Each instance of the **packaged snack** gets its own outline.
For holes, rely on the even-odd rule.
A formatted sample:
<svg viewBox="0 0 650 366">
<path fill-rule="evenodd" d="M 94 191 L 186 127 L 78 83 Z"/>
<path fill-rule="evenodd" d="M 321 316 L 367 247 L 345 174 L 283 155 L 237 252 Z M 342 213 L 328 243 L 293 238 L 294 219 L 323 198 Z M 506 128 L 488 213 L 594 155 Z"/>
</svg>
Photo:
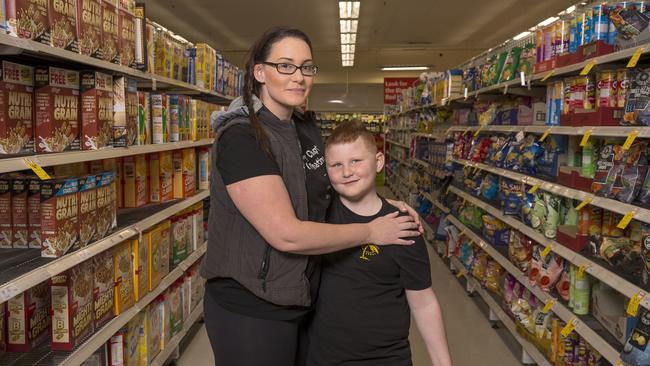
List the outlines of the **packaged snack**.
<svg viewBox="0 0 650 366">
<path fill-rule="evenodd" d="M 113 134 L 113 80 L 112 76 L 98 72 L 82 72 L 81 77 L 82 121 L 82 149 L 87 150 L 93 150 L 102 149 L 111 146 L 111 141 Z"/>
<path fill-rule="evenodd" d="M 30 39 L 47 45 L 51 44 L 50 26 L 48 12 L 48 1 L 36 0 L 6 0 L 7 22 L 9 33 L 13 36 Z"/>
<path fill-rule="evenodd" d="M 149 256 L 148 260 L 149 266 L 149 290 L 152 291 L 159 285 L 161 281 L 169 272 L 169 262 L 170 242 L 171 238 L 170 233 L 170 221 L 165 221 L 157 226 L 153 229 L 145 234 L 149 251 Z"/>
<path fill-rule="evenodd" d="M 600 246 L 599 251 L 600 256 L 606 260 L 614 266 L 619 266 L 622 264 L 625 257 L 625 253 L 630 246 L 631 242 L 629 238 L 619 237 L 604 237 Z"/>
<path fill-rule="evenodd" d="M 112 145 L 115 147 L 125 147 L 137 144 L 138 136 L 138 100 L 137 83 L 135 79 L 124 77 L 115 77 L 113 80 L 113 95 L 114 99 L 113 108 L 114 113 L 113 118 Z"/>
<path fill-rule="evenodd" d="M 93 317 L 93 261 L 89 260 L 81 263 L 67 271 L 51 278 L 50 282 L 52 305 L 52 351 L 70 351 L 74 349 L 88 336 L 94 332 Z"/>
<path fill-rule="evenodd" d="M 602 219 L 601 234 L 602 236 L 621 237 L 624 235 L 623 231 L 617 227 L 617 225 L 622 217 L 623 216 L 604 209 Z"/>
<path fill-rule="evenodd" d="M 519 69 L 520 57 L 522 53 L 522 47 L 514 47 L 508 54 L 503 70 L 500 75 L 499 82 L 503 82 L 510 81 L 519 76 L 517 70 Z"/>
<path fill-rule="evenodd" d="M 115 314 L 118 315 L 129 309 L 135 302 L 134 276 L 133 275 L 134 268 L 132 256 L 132 241 L 126 241 L 113 248 L 114 271 L 115 291 Z"/>
<path fill-rule="evenodd" d="M 617 165 L 616 162 L 621 160 L 621 155 L 624 153 L 619 145 L 607 144 L 600 149 L 599 159 L 597 163 L 594 181 L 592 184 L 592 192 L 604 197 L 611 197 L 614 189 L 614 185 L 621 172 L 623 167 L 621 165 Z"/>
<path fill-rule="evenodd" d="M 152 137 L 152 144 L 158 144 L 168 142 L 168 108 L 167 110 L 168 100 L 167 95 L 163 94 L 155 94 L 151 94 L 151 120 L 152 125 L 151 129 Z"/>
<path fill-rule="evenodd" d="M 173 182 L 174 198 L 186 198 L 196 194 L 196 156 L 193 148 L 188 149 L 178 150 L 173 151 L 173 165 L 174 169 L 173 178 Z"/>
<path fill-rule="evenodd" d="M 29 179 L 24 176 L 16 175 L 11 180 L 11 214 L 12 236 L 12 244 L 13 248 L 28 248 L 28 209 L 27 205 L 28 195 L 28 185 Z"/>
<path fill-rule="evenodd" d="M 561 199 L 558 197 L 550 193 L 544 193 L 544 201 L 546 209 L 546 215 L 544 223 L 544 234 L 547 238 L 551 239 L 555 239 L 557 235 L 557 228 L 559 224 L 560 219 L 561 205 Z"/>
<path fill-rule="evenodd" d="M 504 247 L 508 245 L 510 232 L 509 227 L 499 220 L 492 216 L 487 214 L 482 216 L 483 226 L 483 232 L 487 239 L 493 245 L 499 247 L 499 246 Z"/>
<path fill-rule="evenodd" d="M 647 347 L 650 339 L 650 311 L 641 307 L 638 322 L 637 323 L 626 343 L 621 354 L 621 359 L 625 362 L 631 365 L 643 365 L 650 364 L 650 348 Z"/>
<path fill-rule="evenodd" d="M 12 352 L 28 352 L 35 347 L 46 341 L 50 333 L 51 326 L 50 305 L 51 304 L 49 283 L 43 282 L 12 298 L 7 301 L 7 351 Z"/>
<path fill-rule="evenodd" d="M 55 47 L 65 49 L 77 53 L 79 52 L 79 31 L 78 26 L 79 22 L 77 18 L 78 14 L 77 0 L 58 0 L 54 1 L 49 1 L 49 7 L 48 12 L 51 31 L 51 45 Z"/>
<path fill-rule="evenodd" d="M 510 232 L 508 252 L 510 261 L 520 270 L 524 273 L 527 273 L 530 268 L 530 264 L 532 257 L 533 241 L 517 230 L 513 230 Z"/>
<path fill-rule="evenodd" d="M 628 73 L 631 84 L 627 97 L 627 101 L 625 107 L 625 111 L 622 123 L 626 125 L 650 125 L 650 110 L 648 107 L 650 100 L 650 88 L 647 87 L 650 85 L 650 74 L 648 71 L 637 68 Z"/>
<path fill-rule="evenodd" d="M 484 281 L 486 273 L 488 262 L 488 254 L 482 251 L 476 255 L 472 270 L 472 276 L 482 283 Z"/>
<path fill-rule="evenodd" d="M 490 200 L 494 199 L 497 195 L 499 191 L 499 178 L 496 176 L 491 174 L 487 174 L 482 181 L 480 189 L 482 194 L 485 199 Z"/>
<path fill-rule="evenodd" d="M 79 149 L 79 126 L 80 116 L 79 93 L 80 81 L 79 72 L 52 67 L 47 68 L 35 68 L 35 83 L 36 87 L 34 99 L 35 150 L 37 152 L 59 152 Z"/>
<path fill-rule="evenodd" d="M 560 278 L 555 287 L 558 294 L 563 300 L 568 301 L 570 300 L 570 273 L 569 273 L 571 266 L 566 266 Z"/>
<path fill-rule="evenodd" d="M 115 293 L 114 270 L 113 253 L 110 249 L 92 258 L 94 265 L 93 287 L 94 313 L 94 326 L 97 330 L 114 318 L 115 314 Z"/>
<path fill-rule="evenodd" d="M 589 275 L 586 273 L 581 273 L 576 270 L 575 279 L 575 288 L 574 293 L 573 308 L 573 312 L 578 315 L 587 315 L 589 312 L 591 283 Z"/>
<path fill-rule="evenodd" d="M 121 65 L 129 67 L 136 67 L 135 58 L 136 39 L 135 26 L 135 17 L 132 12 L 125 9 L 118 9 L 118 33 L 119 57 Z"/>
<path fill-rule="evenodd" d="M 503 212 L 507 215 L 520 215 L 521 212 L 525 194 L 523 183 L 502 177 L 500 181 L 500 191 L 502 198 Z"/>
<path fill-rule="evenodd" d="M 139 155 L 123 157 L 123 167 L 124 175 L 123 179 L 124 185 L 124 206 L 128 208 L 135 207 L 140 207 L 148 203 L 149 195 L 147 189 L 148 188 L 147 175 L 148 168 L 147 155 L 141 154 Z"/>
<path fill-rule="evenodd" d="M 559 256 L 554 253 L 551 253 L 541 260 L 540 274 L 537 283 L 541 289 L 547 292 L 550 292 L 560 278 L 564 270 L 564 260 Z"/>
<path fill-rule="evenodd" d="M 84 177 L 79 180 L 79 219 L 80 227 L 78 247 L 82 248 L 90 244 L 97 235 L 97 225 L 95 224 L 97 221 L 97 175 L 93 174 Z"/>
<path fill-rule="evenodd" d="M 79 52 L 83 55 L 89 56 L 97 58 L 102 58 L 103 26 L 101 0 L 77 0 L 79 12 L 78 14 L 79 28 Z"/>
<path fill-rule="evenodd" d="M 2 61 L 2 72 L 0 84 L 0 117 L 4 121 L 0 126 L 0 156 L 7 154 L 15 154 L 32 151 L 34 142 L 33 137 L 33 101 L 34 71 L 32 67 L 17 64 L 5 61 Z"/>
<path fill-rule="evenodd" d="M 79 237 L 79 180 L 75 178 L 69 179 L 55 179 L 41 182 L 41 212 L 42 246 L 41 255 L 44 257 L 56 258 L 62 256 L 67 253 L 69 249 L 77 244 Z"/>
<path fill-rule="evenodd" d="M 170 142 L 176 142 L 180 141 L 180 120 L 181 116 L 180 105 L 180 95 L 169 95 L 169 108 Z"/>
<path fill-rule="evenodd" d="M 493 260 L 489 260 L 487 266 L 486 270 L 486 274 L 485 285 L 486 289 L 494 293 L 499 293 L 499 285 L 501 277 L 504 271 L 502 267 L 499 264 L 499 263 Z"/>
<path fill-rule="evenodd" d="M 641 255 L 644 264 L 641 275 L 641 282 L 643 286 L 646 291 L 650 286 L 650 224 L 643 223 L 642 226 L 642 244 L 641 248 L 642 252 Z"/>
<path fill-rule="evenodd" d="M 29 179 L 28 194 L 28 247 L 32 249 L 40 249 L 42 245 L 42 241 L 41 238 L 42 234 L 40 212 L 40 207 L 41 201 L 40 197 L 41 187 L 41 179 L 34 177 Z"/>
<path fill-rule="evenodd" d="M 120 58 L 119 29 L 118 14 L 117 7 L 108 1 L 101 1 L 102 15 L 102 59 L 106 61 L 118 64 L 120 63 Z"/>
<path fill-rule="evenodd" d="M 173 182 L 174 167 L 173 164 L 173 156 L 171 151 L 162 152 L 149 154 L 149 166 L 150 202 L 165 202 L 174 199 Z"/>
</svg>

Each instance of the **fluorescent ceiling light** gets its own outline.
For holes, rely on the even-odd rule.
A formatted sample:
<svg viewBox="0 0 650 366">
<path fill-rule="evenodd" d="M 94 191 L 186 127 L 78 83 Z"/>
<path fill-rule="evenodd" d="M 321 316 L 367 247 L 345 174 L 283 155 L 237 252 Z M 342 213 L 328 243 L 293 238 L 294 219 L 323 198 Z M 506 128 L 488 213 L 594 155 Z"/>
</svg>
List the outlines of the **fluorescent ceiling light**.
<svg viewBox="0 0 650 366">
<path fill-rule="evenodd" d="M 345 53 L 341 55 L 342 57 L 342 61 L 354 61 L 354 54 L 349 53 Z"/>
<path fill-rule="evenodd" d="M 514 37 L 513 36 L 513 40 L 519 40 L 531 34 L 531 32 L 527 31 L 525 31 L 519 34 Z"/>
<path fill-rule="evenodd" d="M 344 102 L 343 100 L 335 99 L 334 100 L 330 100 L 329 103 L 338 104 L 343 104 Z"/>
<path fill-rule="evenodd" d="M 360 11 L 360 1 L 339 1 L 339 11 L 341 19 L 358 19 Z"/>
<path fill-rule="evenodd" d="M 354 64 L 354 62 L 352 61 L 343 61 L 342 64 L 343 67 L 352 67 Z"/>
<path fill-rule="evenodd" d="M 576 6 L 575 5 L 571 5 L 573 6 L 568 7 L 565 11 L 566 14 L 570 14 L 574 12 L 576 10 Z"/>
<path fill-rule="evenodd" d="M 540 27 L 543 27 L 551 24 L 559 19 L 558 17 L 551 17 L 541 22 L 536 26 Z"/>
<path fill-rule="evenodd" d="M 357 32 L 358 24 L 358 20 L 340 20 L 340 33 L 355 33 Z"/>
<path fill-rule="evenodd" d="M 357 34 L 355 33 L 342 33 L 341 36 L 341 44 L 355 44 L 356 42 Z"/>
<path fill-rule="evenodd" d="M 427 66 L 387 66 L 380 69 L 383 71 L 412 71 L 423 70 L 427 70 L 430 68 Z"/>
<path fill-rule="evenodd" d="M 355 53 L 355 48 L 357 47 L 353 44 L 342 44 L 341 47 L 341 53 Z"/>
</svg>

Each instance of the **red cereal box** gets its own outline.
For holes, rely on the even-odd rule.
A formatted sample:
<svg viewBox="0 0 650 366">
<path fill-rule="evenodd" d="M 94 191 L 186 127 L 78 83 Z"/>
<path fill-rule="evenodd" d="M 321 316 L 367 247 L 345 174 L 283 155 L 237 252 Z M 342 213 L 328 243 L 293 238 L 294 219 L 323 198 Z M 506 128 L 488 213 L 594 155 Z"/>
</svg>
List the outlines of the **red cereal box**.
<svg viewBox="0 0 650 366">
<path fill-rule="evenodd" d="M 51 31 L 51 46 L 68 50 L 75 52 L 79 52 L 79 48 L 78 39 L 79 41 L 78 26 L 79 23 L 77 19 L 78 13 L 77 0 L 49 0 L 49 20 Z"/>
<path fill-rule="evenodd" d="M 93 263 L 90 259 L 61 274 L 52 277 L 50 281 L 52 308 L 52 328 L 51 349 L 55 351 L 71 351 L 80 344 L 88 336 L 94 332 L 93 319 Z"/>
<path fill-rule="evenodd" d="M 93 257 L 94 267 L 93 292 L 94 306 L 94 325 L 95 329 L 99 329 L 108 322 L 115 316 L 114 295 L 114 275 L 113 254 L 112 250 L 108 250 Z"/>
<path fill-rule="evenodd" d="M 15 154 L 24 152 L 33 151 L 33 101 L 34 71 L 32 67 L 22 65 L 5 61 L 2 61 L 2 77 L 0 83 L 0 119 L 5 123 L 0 123 L 0 155 L 7 154 Z"/>
<path fill-rule="evenodd" d="M 11 203 L 13 238 L 13 248 L 28 248 L 28 203 L 28 186 L 29 178 L 22 176 L 14 176 L 11 182 Z"/>
<path fill-rule="evenodd" d="M 79 185 L 79 245 L 80 249 L 91 243 L 96 236 L 97 225 L 95 224 L 97 220 L 97 175 L 92 174 L 87 176 L 80 178 Z"/>
<path fill-rule="evenodd" d="M 42 244 L 41 235 L 41 223 L 40 210 L 41 200 L 40 196 L 41 190 L 41 179 L 34 177 L 29 179 L 28 194 L 28 232 L 29 238 L 28 247 L 34 249 L 41 249 Z"/>
<path fill-rule="evenodd" d="M 0 176 L 0 248 L 12 248 L 13 238 L 11 210 L 11 178 L 7 175 Z"/>
<path fill-rule="evenodd" d="M 102 13 L 101 0 L 77 0 L 79 3 L 78 7 L 79 11 L 78 20 L 79 18 L 79 50 L 82 55 L 98 58 L 102 58 L 102 38 L 103 40 Z"/>
<path fill-rule="evenodd" d="M 7 301 L 7 350 L 10 352 L 28 352 L 35 347 L 46 341 L 50 333 L 51 318 L 50 313 L 50 295 L 48 282 L 44 282 Z"/>
<path fill-rule="evenodd" d="M 133 13 L 125 9 L 121 9 L 118 11 L 119 27 L 120 61 L 122 65 L 129 67 L 136 67 L 135 58 L 135 42 L 136 38 L 135 31 L 135 17 Z"/>
<path fill-rule="evenodd" d="M 54 179 L 41 182 L 41 218 L 42 240 L 42 256 L 52 258 L 60 257 L 68 252 L 78 242 L 79 228 L 79 219 L 78 215 L 79 211 L 79 179 L 75 178 L 70 178 L 66 179 Z"/>
<path fill-rule="evenodd" d="M 98 72 L 82 72 L 81 77 L 81 101 L 82 107 L 81 148 L 84 150 L 96 150 L 105 148 L 110 146 L 113 129 L 113 79 L 111 75 Z"/>
<path fill-rule="evenodd" d="M 67 150 L 79 150 L 79 72 L 52 67 L 48 68 L 36 68 L 35 73 L 35 82 L 36 86 L 35 97 L 35 151 L 40 152 L 61 152 Z"/>
<path fill-rule="evenodd" d="M 50 45 L 50 27 L 48 13 L 48 0 L 7 0 L 6 3 L 7 16 L 9 33 L 14 36 L 30 39 L 45 44 Z"/>
<path fill-rule="evenodd" d="M 103 41 L 102 46 L 103 60 L 118 64 L 120 63 L 119 29 L 118 12 L 116 6 L 107 1 L 101 1 L 102 13 L 102 35 Z"/>
</svg>

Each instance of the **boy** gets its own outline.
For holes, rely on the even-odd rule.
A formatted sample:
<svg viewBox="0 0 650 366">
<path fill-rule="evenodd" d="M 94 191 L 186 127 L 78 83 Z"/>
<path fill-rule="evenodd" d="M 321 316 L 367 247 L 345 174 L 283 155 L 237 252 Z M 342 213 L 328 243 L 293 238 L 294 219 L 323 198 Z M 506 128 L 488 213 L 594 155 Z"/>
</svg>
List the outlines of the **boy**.
<svg viewBox="0 0 650 366">
<path fill-rule="evenodd" d="M 433 366 L 447 366 L 451 365 L 440 307 L 432 290 L 429 258 L 423 239 L 418 236 L 412 246 L 377 246 L 371 243 L 323 256 L 322 278 L 314 316 L 309 332 L 308 366 L 356 365 L 379 366 L 412 366 L 410 346 L 408 340 L 411 310 L 426 344 Z M 373 135 L 365 129 L 363 123 L 354 121 L 339 125 L 328 140 L 325 153 L 327 168 L 332 185 L 338 194 L 331 206 L 328 221 L 335 224 L 364 223 L 397 210 L 375 192 L 375 175 L 383 169 L 384 155 L 377 151 Z"/>
</svg>

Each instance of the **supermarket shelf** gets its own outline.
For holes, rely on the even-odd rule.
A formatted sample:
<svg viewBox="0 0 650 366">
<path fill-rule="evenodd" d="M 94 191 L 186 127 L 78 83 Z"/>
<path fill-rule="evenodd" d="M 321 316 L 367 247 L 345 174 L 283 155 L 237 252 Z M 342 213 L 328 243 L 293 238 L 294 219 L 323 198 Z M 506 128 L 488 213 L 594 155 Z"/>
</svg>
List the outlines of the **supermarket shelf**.
<svg viewBox="0 0 650 366">
<path fill-rule="evenodd" d="M 182 330 L 170 340 L 169 344 L 161 351 L 159 355 L 155 357 L 149 365 L 150 366 L 164 366 L 167 361 L 178 347 L 189 331 L 193 326 L 203 315 L 203 302 L 201 301 L 192 312 L 187 319 L 184 320 L 184 325 Z"/>
<path fill-rule="evenodd" d="M 447 214 L 450 212 L 450 209 L 445 206 L 440 202 L 436 199 L 433 198 L 429 193 L 425 192 L 420 192 L 422 196 L 428 200 L 444 213 Z"/>
<path fill-rule="evenodd" d="M 553 366 L 540 351 L 532 344 L 526 340 L 517 332 L 515 323 L 505 312 L 491 294 L 485 289 L 481 285 L 466 269 L 457 258 L 452 256 L 450 260 L 453 266 L 458 272 L 462 273 L 472 289 L 479 295 L 504 326 L 509 330 L 513 337 L 522 347 L 523 351 L 535 361 L 538 366 Z"/>
<path fill-rule="evenodd" d="M 451 159 L 453 162 L 467 166 L 474 167 L 501 176 L 525 183 L 531 186 L 538 185 L 540 189 L 550 192 L 557 195 L 582 201 L 586 199 L 591 199 L 590 205 L 597 206 L 622 215 L 634 212 L 633 219 L 648 223 L 650 223 L 650 209 L 648 209 L 607 198 L 597 196 L 592 193 L 569 188 L 559 184 L 546 181 L 530 176 L 504 169 L 460 159 Z"/>
<path fill-rule="evenodd" d="M 408 149 L 411 147 L 405 144 L 400 143 L 396 141 L 388 139 L 386 139 L 386 143 L 387 142 L 393 145 L 394 145 Z"/>
<path fill-rule="evenodd" d="M 547 238 L 544 235 L 529 227 L 520 221 L 510 216 L 504 215 L 500 210 L 485 202 L 455 187 L 451 187 L 449 191 L 476 205 L 513 228 L 521 232 L 541 245 L 547 246 L 552 245 L 552 251 L 578 267 L 585 266 L 585 272 L 616 290 L 629 298 L 634 297 L 642 289 L 608 269 L 557 242 Z M 650 300 L 646 296 L 640 304 L 650 310 Z"/>
<path fill-rule="evenodd" d="M 390 131 L 411 131 L 415 130 L 415 127 L 395 127 L 387 126 L 387 129 Z"/>
<path fill-rule="evenodd" d="M 459 125 L 448 128 L 449 132 L 477 131 L 479 127 L 481 132 L 492 132 L 511 133 L 523 131 L 529 133 L 544 134 L 547 130 L 551 134 L 575 136 L 582 136 L 589 130 L 592 136 L 615 137 L 628 137 L 632 131 L 637 130 L 639 133 L 638 138 L 650 138 L 650 127 L 640 126 L 633 127 L 627 126 L 605 126 L 607 127 L 593 126 L 570 127 L 564 126 L 544 126 L 522 125 L 510 125 L 506 126 L 502 125 L 486 126 L 482 127 L 474 126 L 462 126 Z"/>
<path fill-rule="evenodd" d="M 432 168 L 431 164 L 425 161 L 420 159 L 415 158 L 411 160 L 424 168 L 428 168 L 426 169 Z"/>
<path fill-rule="evenodd" d="M 179 264 L 179 266 L 168 274 L 155 289 L 144 297 L 136 304 L 132 307 L 112 320 L 99 330 L 77 349 L 70 354 L 60 365 L 75 366 L 80 365 L 98 349 L 104 344 L 120 329 L 151 302 L 162 293 L 184 274 L 192 265 L 200 259 L 207 249 L 207 243 L 204 243 L 200 248 Z"/>
<path fill-rule="evenodd" d="M 125 148 L 110 148 L 101 150 L 85 151 L 73 151 L 58 153 L 31 155 L 0 159 L 0 173 L 5 173 L 29 169 L 25 163 L 24 158 L 36 159 L 42 167 L 83 162 L 104 159 L 116 158 L 135 155 L 144 154 L 188 148 L 198 147 L 210 145 L 214 142 L 213 138 L 196 141 L 190 141 L 159 144 L 150 144 Z"/>
<path fill-rule="evenodd" d="M 522 284 L 531 291 L 531 293 L 544 303 L 547 303 L 553 299 L 554 303 L 551 310 L 560 318 L 567 323 L 573 321 L 576 323 L 575 331 L 579 334 L 591 345 L 600 352 L 603 357 L 613 364 L 620 360 L 619 353 L 616 349 L 585 323 L 585 321 L 578 317 L 562 303 L 556 300 L 549 294 L 543 291 L 538 287 L 531 284 L 527 277 L 513 264 L 493 247 L 453 216 L 449 215 L 448 220 L 463 232 L 483 250 L 495 260 L 509 273 L 514 277 Z"/>
<path fill-rule="evenodd" d="M 150 82 L 152 89 L 170 87 L 194 94 L 201 94 L 211 96 L 217 98 L 219 102 L 229 102 L 234 99 L 211 90 L 200 88 L 195 85 L 180 81 L 148 73 L 135 69 L 101 60 L 69 51 L 47 45 L 27 39 L 15 37 L 7 34 L 0 34 L 0 46 L 3 46 L 1 52 L 4 54 L 23 55 L 32 56 L 38 58 L 62 60 L 95 68 L 136 78 L 143 81 Z"/>
<path fill-rule="evenodd" d="M 185 200 L 168 202 L 163 204 L 150 205 L 135 209 L 122 210 L 118 222 L 123 226 L 107 237 L 96 242 L 86 247 L 56 259 L 40 257 L 40 250 L 27 250 L 23 252 L 26 257 L 21 258 L 21 262 L 10 266 L 2 266 L 0 272 L 0 303 L 1 303 L 50 278 L 132 237 L 140 234 L 154 225 L 199 202 L 209 196 L 209 191 L 205 190 Z"/>
</svg>

